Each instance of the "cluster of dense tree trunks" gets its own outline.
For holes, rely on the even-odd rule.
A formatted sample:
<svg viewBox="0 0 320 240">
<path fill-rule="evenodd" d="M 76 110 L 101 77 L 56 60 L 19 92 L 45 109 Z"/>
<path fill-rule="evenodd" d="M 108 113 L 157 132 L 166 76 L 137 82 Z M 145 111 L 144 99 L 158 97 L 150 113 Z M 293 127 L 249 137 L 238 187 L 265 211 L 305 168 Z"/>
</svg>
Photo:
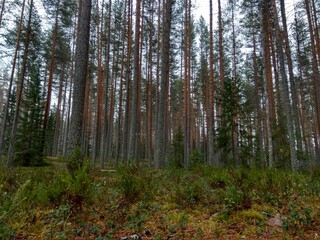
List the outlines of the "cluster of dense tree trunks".
<svg viewBox="0 0 320 240">
<path fill-rule="evenodd" d="M 14 152 L 30 148 L 30 144 L 41 154 L 69 156 L 75 148 L 80 148 L 85 156 L 90 157 L 92 165 L 104 168 L 107 163 L 117 165 L 133 162 L 138 165 L 146 160 L 151 167 L 162 168 L 174 163 L 178 166 L 189 167 L 200 162 L 220 167 L 232 166 L 285 167 L 295 170 L 320 166 L 319 138 L 320 134 L 319 87 L 320 82 L 319 63 L 320 55 L 319 20 L 319 0 L 300 0 L 291 9 L 291 19 L 287 19 L 288 4 L 283 0 L 209 1 L 209 24 L 202 18 L 194 20 L 192 0 L 123 0 L 42 1 L 45 11 L 49 15 L 52 28 L 42 30 L 36 22 L 42 17 L 38 13 L 39 6 L 31 0 L 24 0 L 18 5 L 2 0 L 0 14 L 0 30 L 9 33 L 5 39 L 8 49 L 14 49 L 10 65 L 0 73 L 7 82 L 1 122 L 0 143 L 0 152 L 7 157 L 7 166 L 13 166 Z M 7 25 L 8 8 L 19 8 L 20 17 L 13 28 Z M 42 38 L 41 31 L 46 31 L 46 36 Z"/>
</svg>

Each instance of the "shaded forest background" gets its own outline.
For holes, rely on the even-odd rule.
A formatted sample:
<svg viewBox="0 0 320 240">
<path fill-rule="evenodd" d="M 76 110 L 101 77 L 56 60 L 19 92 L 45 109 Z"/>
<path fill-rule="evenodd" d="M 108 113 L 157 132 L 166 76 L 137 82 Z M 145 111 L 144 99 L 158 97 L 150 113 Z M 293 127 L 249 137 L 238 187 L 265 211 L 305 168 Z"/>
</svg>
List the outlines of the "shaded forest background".
<svg viewBox="0 0 320 240">
<path fill-rule="evenodd" d="M 291 21 L 287 21 L 286 0 L 210 1 L 209 23 L 202 17 L 194 19 L 195 5 L 189 0 L 114 0 L 95 0 L 89 5 L 91 13 L 88 61 L 85 74 L 83 116 L 72 115 L 72 103 L 79 93 L 73 87 L 78 84 L 77 67 L 76 43 L 81 42 L 79 24 L 83 3 L 92 1 L 48 0 L 22 0 L 8 1 L 2 0 L 0 22 L 1 46 L 0 50 L 1 110 L 0 151 L 8 166 L 13 166 L 16 155 L 49 156 L 70 156 L 68 144 L 75 137 L 70 131 L 72 117 L 81 119 L 80 146 L 83 155 L 90 157 L 92 165 L 103 168 L 106 164 L 147 163 L 158 168 L 169 166 L 189 167 L 201 163 L 222 167 L 234 166 L 291 168 L 292 170 L 309 169 L 320 166 L 319 138 L 320 134 L 319 90 L 320 80 L 320 55 L 319 18 L 320 0 L 297 1 L 290 12 Z M 213 6 L 217 6 L 219 12 L 213 12 Z"/>
</svg>

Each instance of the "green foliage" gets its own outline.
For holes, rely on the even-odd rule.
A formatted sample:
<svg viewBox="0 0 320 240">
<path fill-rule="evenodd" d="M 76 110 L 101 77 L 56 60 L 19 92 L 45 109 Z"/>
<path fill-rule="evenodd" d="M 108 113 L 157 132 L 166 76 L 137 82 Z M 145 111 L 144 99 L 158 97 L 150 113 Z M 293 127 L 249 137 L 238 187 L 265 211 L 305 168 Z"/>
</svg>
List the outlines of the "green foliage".
<svg viewBox="0 0 320 240">
<path fill-rule="evenodd" d="M 288 215 L 284 220 L 283 227 L 288 231 L 293 232 L 291 233 L 297 234 L 303 229 L 308 229 L 311 225 L 313 221 L 313 219 L 312 215 L 313 209 L 308 207 L 301 207 L 296 204 L 291 204 L 289 207 L 289 211 Z"/>
<path fill-rule="evenodd" d="M 239 215 L 244 218 L 249 220 L 254 219 L 262 221 L 264 220 L 264 216 L 260 213 L 254 210 L 250 210 L 252 209 L 248 210 L 245 210 L 240 212 Z"/>
<path fill-rule="evenodd" d="M 89 174 L 88 164 L 84 164 L 82 167 L 75 171 L 74 175 L 71 176 L 69 172 L 64 170 L 61 170 L 51 174 L 45 171 L 41 174 L 34 174 L 25 180 L 21 179 L 21 183 L 14 183 L 17 185 L 17 189 L 11 197 L 10 201 L 7 201 L 7 207 L 6 212 L 15 211 L 19 209 L 23 210 L 32 206 L 47 206 L 51 204 L 58 204 L 69 201 L 75 196 L 79 196 L 84 201 L 90 202 L 93 197 L 93 184 Z M 8 181 L 11 178 L 7 178 Z M 7 184 L 5 183 L 1 185 Z"/>
<path fill-rule="evenodd" d="M 18 166 L 24 166 L 28 167 L 35 166 L 44 166 L 48 165 L 44 160 L 42 154 L 38 151 L 36 149 L 30 148 L 20 152 L 16 152 L 14 158 L 13 164 L 17 167 Z"/>
<path fill-rule="evenodd" d="M 123 166 L 118 169 L 119 179 L 116 186 L 121 194 L 126 200 L 131 201 L 135 201 L 139 199 L 149 200 L 153 198 L 156 190 L 156 184 L 151 174 L 139 168 L 135 165 L 129 166 Z"/>
<path fill-rule="evenodd" d="M 244 198 L 244 193 L 239 189 L 235 186 L 229 186 L 231 187 L 227 187 L 225 193 L 225 198 L 224 200 L 228 211 L 232 211 L 239 207 L 242 203 Z"/>
<path fill-rule="evenodd" d="M 204 154 L 200 151 L 198 149 L 194 149 L 196 150 L 193 150 L 190 156 L 190 161 L 192 166 L 194 166 L 204 164 Z"/>
<path fill-rule="evenodd" d="M 72 152 L 70 156 L 68 157 L 66 161 L 67 165 L 67 168 L 72 175 L 73 175 L 75 171 L 82 167 L 84 161 L 84 157 L 83 155 L 80 147 L 75 147 Z"/>
<path fill-rule="evenodd" d="M 4 239 L 4 240 L 8 239 L 12 239 L 14 237 L 14 233 L 13 230 L 4 223 L 0 222 L 0 239 Z"/>
<path fill-rule="evenodd" d="M 195 178 L 187 176 L 183 177 L 180 184 L 176 184 L 174 185 L 172 195 L 174 202 L 180 206 L 187 207 L 192 207 L 196 204 L 198 204 L 202 201 L 204 201 L 206 195 L 207 189 L 205 184 L 201 178 Z"/>
<path fill-rule="evenodd" d="M 84 162 L 81 166 L 78 166 L 78 168 L 74 173 L 72 178 L 70 180 L 70 176 L 67 175 L 68 185 L 68 189 L 72 195 L 75 195 L 80 196 L 89 200 L 93 197 L 92 194 L 93 189 L 92 188 L 92 179 L 90 178 L 89 169 L 89 164 L 88 162 Z"/>
<path fill-rule="evenodd" d="M 28 68 L 30 77 L 27 86 L 25 90 L 25 97 L 22 99 L 21 108 L 22 113 L 20 117 L 20 122 L 19 126 L 17 133 L 17 142 L 16 147 L 17 151 L 27 151 L 24 149 L 33 149 L 39 153 L 42 153 L 43 135 L 43 108 L 43 89 L 41 72 L 41 65 L 40 61 L 35 58 L 39 57 L 37 53 L 33 53 L 37 56 L 33 56 L 34 60 L 30 63 Z"/>
<path fill-rule="evenodd" d="M 234 136 L 236 129 L 236 125 L 238 124 L 235 119 L 242 111 L 243 106 L 241 104 L 242 87 L 240 79 L 232 79 L 228 77 L 225 80 L 224 87 L 224 91 L 221 92 L 218 98 L 218 102 L 222 105 L 221 125 L 218 129 L 218 148 L 223 150 L 222 158 L 224 159 L 224 163 L 228 166 L 235 166 L 238 164 L 235 158 L 236 154 L 236 142 L 234 142 Z"/>
<path fill-rule="evenodd" d="M 184 148 L 184 138 L 183 131 L 181 126 L 179 126 L 176 132 L 173 137 L 172 145 L 172 149 L 170 158 L 169 163 L 169 167 L 174 168 L 182 168 L 183 166 Z"/>
<path fill-rule="evenodd" d="M 143 229 L 143 224 L 147 219 L 148 215 L 148 211 L 145 205 L 144 206 L 144 202 L 140 202 L 135 210 L 127 216 L 127 219 L 129 223 L 128 226 L 130 229 L 134 229 L 137 232 L 141 232 Z"/>
<path fill-rule="evenodd" d="M 15 233 L 23 232 L 28 227 L 28 232 L 32 232 L 36 229 L 42 229 L 44 238 L 66 239 L 81 235 L 88 238 L 92 237 L 97 238 L 108 235 L 111 239 L 122 231 L 140 232 L 155 225 L 151 232 L 160 236 L 168 233 L 177 235 L 180 239 L 185 239 L 189 228 L 198 229 L 202 237 L 211 236 L 218 229 L 222 235 L 231 224 L 238 224 L 239 230 L 244 231 L 243 226 L 252 226 L 247 232 L 254 234 L 269 227 L 266 223 L 269 218 L 279 212 L 288 236 L 302 235 L 307 230 L 313 230 L 320 220 L 320 215 L 316 205 L 319 191 L 320 182 L 316 170 L 313 174 L 295 173 L 288 171 L 281 171 L 274 169 L 216 169 L 202 165 L 197 165 L 192 170 L 174 169 L 157 171 L 133 166 L 120 167 L 118 172 L 89 172 L 89 166 L 85 163 L 71 174 L 66 169 L 54 170 L 50 167 L 36 168 L 16 168 L 9 172 L 0 172 L 0 235 L 5 239 L 13 238 Z M 210 228 L 213 232 L 208 232 L 208 218 L 210 218 Z M 256 235 L 247 235 L 254 240 Z"/>
</svg>

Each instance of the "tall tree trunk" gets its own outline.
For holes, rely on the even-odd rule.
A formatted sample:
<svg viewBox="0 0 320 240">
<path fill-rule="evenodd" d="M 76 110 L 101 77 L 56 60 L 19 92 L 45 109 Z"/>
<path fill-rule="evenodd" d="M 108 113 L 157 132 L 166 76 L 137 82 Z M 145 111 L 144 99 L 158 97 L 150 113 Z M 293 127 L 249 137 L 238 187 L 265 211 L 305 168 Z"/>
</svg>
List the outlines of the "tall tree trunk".
<svg viewBox="0 0 320 240">
<path fill-rule="evenodd" d="M 190 42 L 191 28 L 190 30 L 191 22 L 191 17 L 189 13 L 189 9 L 191 8 L 189 0 L 185 0 L 185 54 L 185 64 L 184 69 L 185 67 L 184 82 L 184 167 L 187 168 L 189 167 L 190 154 L 191 150 L 191 141 L 190 139 L 191 135 L 191 131 L 190 133 L 191 128 L 190 119 L 191 121 L 190 112 L 190 71 L 191 65 L 190 67 L 191 62 L 190 45 L 191 40 Z"/>
<path fill-rule="evenodd" d="M 70 73 L 70 69 L 69 69 L 72 62 L 70 61 L 67 66 L 65 81 L 63 92 L 62 109 L 61 121 L 62 125 L 61 128 L 60 139 L 58 145 L 58 154 L 63 156 L 64 143 L 65 135 L 67 131 L 66 126 L 66 121 L 65 117 L 66 113 L 67 97 L 68 84 L 69 80 L 71 83 Z M 72 54 L 71 52 L 68 54 Z"/>
<path fill-rule="evenodd" d="M 46 101 L 46 105 L 44 117 L 43 131 L 42 140 L 42 149 L 40 150 L 44 151 L 45 147 L 44 149 L 46 138 L 46 133 L 48 125 L 50 111 L 51 105 L 51 99 L 52 91 L 53 79 L 55 60 L 55 55 L 57 39 L 58 28 L 58 24 L 59 10 L 60 0 L 58 0 L 56 5 L 56 9 L 55 22 L 53 32 L 52 41 L 51 56 L 49 73 L 48 86 Z"/>
<path fill-rule="evenodd" d="M 282 23 L 283 29 L 283 35 L 285 42 L 285 51 L 287 59 L 288 68 L 289 74 L 289 81 L 291 89 L 290 93 L 292 104 L 293 102 L 293 107 L 292 109 L 294 125 L 296 133 L 297 149 L 300 152 L 302 152 L 302 142 L 301 127 L 299 119 L 299 111 L 298 106 L 299 108 L 298 98 L 298 94 L 295 81 L 294 78 L 293 68 L 292 55 L 288 36 L 287 23 L 286 13 L 285 8 L 285 4 L 284 0 L 280 0 L 281 12 Z"/>
<path fill-rule="evenodd" d="M 124 7 L 123 29 L 122 36 L 122 43 L 121 64 L 120 77 L 119 96 L 118 117 L 118 134 L 116 146 L 115 167 L 118 168 L 119 163 L 119 159 L 121 156 L 121 145 L 123 141 L 122 137 L 123 133 L 122 128 L 123 102 L 123 86 L 124 78 L 125 60 L 124 62 L 125 54 L 125 40 L 127 31 L 126 27 L 127 23 L 127 14 L 126 16 L 128 5 L 128 0 L 125 0 Z"/>
<path fill-rule="evenodd" d="M 110 87 L 110 105 L 109 118 L 107 119 L 108 123 L 107 135 L 106 144 L 105 158 L 110 160 L 112 153 L 112 145 L 113 127 L 114 129 L 113 123 L 115 104 L 116 85 L 117 75 L 116 70 L 117 66 L 116 65 L 118 61 L 118 56 L 116 56 L 116 48 L 114 48 L 113 51 L 112 67 Z"/>
<path fill-rule="evenodd" d="M 74 60 L 73 62 L 75 55 L 75 46 L 76 32 L 76 28 L 74 28 L 73 33 L 72 40 L 73 40 L 71 56 L 71 66 L 70 73 L 71 71 L 70 78 L 70 83 L 68 96 L 67 109 L 67 115 L 66 119 L 63 143 L 63 148 L 62 152 L 64 157 L 67 157 L 68 151 L 67 146 L 68 148 L 68 139 L 69 133 L 70 127 L 69 129 L 70 124 L 71 106 L 72 91 L 73 87 L 74 77 L 73 73 L 74 71 Z"/>
<path fill-rule="evenodd" d="M 104 2 L 103 0 L 101 7 L 101 13 L 97 15 L 97 36 L 98 38 L 97 42 L 98 48 L 97 59 L 98 67 L 97 72 L 98 70 L 97 89 L 97 94 L 96 115 L 95 130 L 95 135 L 93 143 L 92 158 L 94 168 L 96 164 L 96 159 L 99 153 L 101 141 L 105 140 L 101 138 L 103 134 L 101 134 L 102 128 L 102 121 L 103 99 L 103 76 L 102 53 L 102 39 L 103 33 L 104 11 Z M 99 4 L 98 2 L 96 3 L 97 7 L 97 12 L 99 12 Z"/>
<path fill-rule="evenodd" d="M 165 149 L 165 143 L 166 139 L 165 138 L 166 134 L 165 129 L 165 123 L 166 119 L 165 116 L 165 112 L 167 111 L 166 107 L 167 95 L 167 90 L 169 83 L 170 55 L 169 57 L 170 51 L 170 34 L 171 24 L 172 8 L 173 0 L 167 0 L 165 7 L 165 16 L 163 26 L 163 39 L 161 61 L 161 78 L 160 87 L 161 91 L 159 95 L 158 113 L 157 122 L 155 141 L 155 160 L 156 168 L 163 168 L 165 165 L 165 161 L 167 157 Z"/>
<path fill-rule="evenodd" d="M 268 145 L 268 166 L 272 168 L 274 164 L 273 149 L 273 144 L 272 131 L 275 121 L 274 98 L 273 92 L 272 75 L 270 55 L 270 30 L 269 23 L 270 25 L 269 17 L 269 13 L 270 15 L 268 4 L 269 6 L 269 0 L 262 0 L 261 3 L 261 14 L 260 12 L 262 38 L 261 39 L 262 52 L 263 64 L 263 72 L 265 89 L 267 97 L 265 98 L 266 104 L 266 126 L 267 130 L 266 133 Z"/>
<path fill-rule="evenodd" d="M 110 43 L 111 33 L 111 18 L 112 6 L 112 2 L 113 1 L 109 0 L 108 5 L 108 14 L 107 18 L 106 31 L 105 31 L 107 34 L 105 54 L 106 54 L 105 61 L 105 80 L 106 78 L 104 85 L 104 100 L 103 107 L 104 105 L 102 120 L 102 129 L 100 138 L 100 151 L 99 155 L 100 161 L 100 168 L 104 168 L 105 164 L 106 147 L 107 143 L 106 141 L 108 132 L 108 108 L 109 91 L 110 73 L 110 47 L 111 41 Z"/>
<path fill-rule="evenodd" d="M 155 133 L 159 132 L 158 131 L 157 129 L 158 125 L 157 126 L 158 121 L 158 117 L 159 111 L 158 112 L 159 106 L 159 94 L 160 74 L 160 67 L 161 47 L 162 42 L 161 35 L 161 31 L 163 34 L 164 29 L 160 27 L 164 24 L 162 24 L 161 19 L 164 21 L 162 18 L 163 18 L 163 15 L 161 15 L 161 5 L 162 0 L 158 0 L 158 16 L 157 27 L 158 31 L 157 38 L 158 39 L 157 44 L 157 50 L 156 57 L 157 55 L 156 66 L 156 83 L 155 90 L 156 88 L 155 95 Z"/>
<path fill-rule="evenodd" d="M 71 155 L 72 151 L 76 148 L 81 148 L 81 144 L 83 123 L 84 103 L 86 83 L 88 62 L 88 54 L 89 44 L 90 28 L 91 6 L 91 0 L 79 0 L 79 9 L 80 9 L 78 22 L 78 28 L 76 44 L 75 69 L 74 77 L 72 110 L 68 150 L 68 155 Z"/>
<path fill-rule="evenodd" d="M 140 64 L 140 60 L 139 62 L 140 54 L 140 36 L 141 4 L 141 0 L 137 0 L 136 3 L 136 15 L 135 24 L 134 57 L 134 71 L 132 91 L 131 106 L 131 114 L 130 125 L 129 148 L 129 160 L 131 161 L 135 159 L 136 148 L 138 133 L 138 111 L 138 105 L 140 104 L 138 101 L 138 93 L 141 89 L 139 88 L 141 79 L 140 78 L 140 70 L 139 72 Z"/>
<path fill-rule="evenodd" d="M 214 155 L 215 155 L 214 150 L 215 123 L 214 98 L 214 92 L 215 88 L 214 84 L 213 67 L 214 62 L 213 49 L 213 17 L 212 0 L 210 0 L 210 14 L 209 33 L 210 37 L 209 44 L 209 60 L 210 65 L 209 68 L 209 76 L 210 78 L 209 83 L 210 85 L 209 90 L 210 88 L 209 97 L 209 124 L 208 128 L 209 132 L 208 141 L 208 160 L 209 164 L 211 164 L 217 167 L 219 166 L 219 164 L 216 159 Z"/>
<path fill-rule="evenodd" d="M 139 61 L 138 76 L 139 76 L 138 80 L 137 103 L 138 101 L 137 108 L 137 125 L 135 150 L 135 160 L 137 165 L 141 164 L 140 163 L 141 151 L 140 152 L 141 146 L 141 80 L 142 76 L 141 72 L 142 64 L 142 57 L 143 49 L 142 51 L 143 45 L 143 39 L 144 31 L 143 33 L 144 27 L 144 18 L 145 18 L 144 14 L 145 4 L 145 0 L 142 0 L 142 7 L 140 33 L 140 38 L 139 45 L 140 43 L 139 49 L 140 47 L 139 57 Z"/>
<path fill-rule="evenodd" d="M 239 158 L 239 150 L 238 146 L 239 144 L 238 140 L 239 140 L 238 130 L 239 128 L 238 123 L 240 123 L 238 113 L 233 110 L 232 117 L 232 146 L 233 158 L 237 167 L 241 166 L 240 165 Z M 232 4 L 231 14 L 232 22 L 232 48 L 233 60 L 232 58 L 233 64 L 233 79 L 232 88 L 236 89 L 237 87 L 236 85 L 238 76 L 237 75 L 237 59 L 236 54 L 237 47 L 236 42 L 235 21 L 235 4 L 232 0 L 231 4 Z M 238 101 L 237 98 L 236 101 Z"/>
<path fill-rule="evenodd" d="M 310 127 L 306 126 L 310 124 L 306 120 L 306 114 L 305 99 L 305 95 L 303 87 L 303 75 L 302 62 L 301 43 L 299 35 L 301 33 L 297 32 L 296 33 L 296 50 L 298 62 L 299 79 L 300 85 L 299 84 L 300 99 L 299 97 L 301 107 L 299 107 L 300 111 L 301 124 L 302 128 L 303 134 L 302 134 L 305 146 L 305 150 L 310 157 L 311 157 L 310 152 L 311 154 L 311 144 L 307 144 L 311 142 L 311 132 Z M 295 29 L 298 29 L 298 25 L 296 15 L 294 21 Z M 308 91 L 309 89 L 311 97 L 312 95 L 312 90 L 311 92 L 309 87 L 313 84 L 309 84 Z M 309 82 L 311 81 L 310 79 Z"/>
<path fill-rule="evenodd" d="M 221 4 L 221 0 L 218 0 L 218 19 L 219 37 L 219 74 L 220 88 L 220 92 L 223 92 L 224 90 L 224 80 L 225 76 L 224 63 L 224 59 L 223 40 L 223 34 L 222 17 Z M 218 115 L 222 116 L 221 115 L 221 111 L 222 112 L 221 106 L 219 106 L 218 111 Z"/>
<path fill-rule="evenodd" d="M 150 26 L 149 38 L 149 42 L 148 63 L 148 73 L 146 95 L 146 112 L 147 116 L 146 123 L 146 156 L 149 161 L 149 166 L 151 166 L 152 162 L 152 151 L 153 141 L 152 134 L 153 124 L 152 103 L 152 91 L 153 73 L 152 68 L 153 70 L 153 37 L 154 29 L 153 22 L 154 16 L 153 11 L 154 5 L 154 1 L 152 1 L 151 9 L 152 9 Z"/>
<path fill-rule="evenodd" d="M 131 96 L 132 91 L 131 86 L 131 79 L 130 81 L 131 75 L 131 64 L 132 42 L 132 0 L 128 0 L 128 28 L 127 35 L 128 33 L 127 41 L 128 51 L 127 56 L 128 56 L 127 60 L 126 73 L 126 100 L 125 117 L 123 134 L 123 138 L 122 157 L 125 164 L 128 158 L 129 134 L 129 126 L 131 118 L 130 114 Z"/>
<path fill-rule="evenodd" d="M 315 44 L 314 39 L 315 39 L 313 26 L 312 21 L 310 6 L 310 4 L 309 0 L 305 0 L 305 6 L 307 14 L 308 23 L 310 38 L 311 45 L 312 59 L 312 67 L 313 75 L 312 75 L 315 94 L 315 105 L 317 124 L 317 128 L 318 130 L 316 134 L 318 136 L 320 135 L 319 130 L 320 132 L 320 109 L 319 105 L 320 101 L 320 95 L 319 88 L 320 82 L 319 63 L 317 59 L 317 53 Z M 317 165 L 320 166 L 320 155 L 316 153 L 317 157 Z"/>
<path fill-rule="evenodd" d="M 8 152 L 7 161 L 7 166 L 12 168 L 13 164 L 13 158 L 16 141 L 16 133 L 18 125 L 18 121 L 20 112 L 20 107 L 22 96 L 24 85 L 26 71 L 27 65 L 28 52 L 29 48 L 31 29 L 31 22 L 33 7 L 33 0 L 31 0 L 30 5 L 28 21 L 26 36 L 25 41 L 25 47 L 23 56 L 23 60 L 21 74 L 21 78 L 18 84 L 16 99 L 15 111 L 14 116 L 13 122 L 10 139 Z"/>
<path fill-rule="evenodd" d="M 275 0 L 272 0 L 273 12 L 275 24 L 276 36 L 276 41 L 278 57 L 280 62 L 281 82 L 281 86 L 282 98 L 284 106 L 286 118 L 288 135 L 289 139 L 290 151 L 291 166 L 292 170 L 296 171 L 298 168 L 298 162 L 296 149 L 294 129 L 293 116 L 292 111 L 289 94 L 288 80 L 287 78 L 284 60 L 283 48 L 282 44 L 283 40 L 279 27 L 278 16 L 277 11 L 276 4 Z"/>
<path fill-rule="evenodd" d="M 62 96 L 63 86 L 64 72 L 64 65 L 61 73 L 60 76 L 59 86 L 58 97 L 58 102 L 56 112 L 56 119 L 53 144 L 52 152 L 52 156 L 57 156 L 58 152 L 59 141 L 61 133 L 61 110 Z"/>
<path fill-rule="evenodd" d="M 315 3 L 315 0 L 311 0 L 312 5 L 312 9 L 311 7 L 313 14 L 312 13 L 313 19 L 314 31 L 315 37 L 315 45 L 317 50 L 318 56 L 318 63 L 320 60 L 320 44 L 319 29 L 318 25 L 317 10 Z"/>
<path fill-rule="evenodd" d="M 264 162 L 265 161 L 263 145 L 263 135 L 261 121 L 262 121 L 261 110 L 261 101 L 259 93 L 260 86 L 258 74 L 257 50 L 257 41 L 256 43 L 257 34 L 254 27 L 253 23 L 253 19 L 252 18 L 250 22 L 251 24 L 252 33 L 253 53 L 253 68 L 254 74 L 255 94 L 255 102 L 256 114 L 257 116 L 255 125 L 256 127 L 256 136 L 258 148 L 257 154 L 259 157 L 260 161 Z M 253 2 L 252 0 L 250 1 L 250 5 L 251 15 L 253 15 L 254 11 L 253 6 Z"/>
<path fill-rule="evenodd" d="M 7 121 L 9 110 L 9 103 L 11 95 L 12 88 L 14 76 L 14 74 L 16 66 L 17 58 L 20 45 L 21 36 L 22 30 L 23 19 L 25 7 L 25 0 L 23 0 L 22 4 L 21 13 L 19 21 L 18 35 L 17 36 L 15 51 L 14 55 L 13 60 L 10 78 L 9 80 L 9 84 L 6 96 L 6 102 L 4 108 L 4 113 L 3 117 L 1 130 L 0 135 L 0 155 L 2 152 L 3 142 L 6 129 L 7 125 Z"/>
</svg>

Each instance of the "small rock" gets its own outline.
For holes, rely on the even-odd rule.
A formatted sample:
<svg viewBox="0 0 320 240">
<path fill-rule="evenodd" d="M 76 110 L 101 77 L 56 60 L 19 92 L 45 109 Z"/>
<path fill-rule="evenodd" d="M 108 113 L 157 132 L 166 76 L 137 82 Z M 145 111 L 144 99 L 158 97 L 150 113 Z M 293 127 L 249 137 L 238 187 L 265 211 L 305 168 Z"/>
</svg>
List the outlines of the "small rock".
<svg viewBox="0 0 320 240">
<path fill-rule="evenodd" d="M 280 217 L 281 216 L 276 216 L 268 220 L 267 225 L 271 226 L 282 227 L 283 225 L 283 223 Z"/>
</svg>

